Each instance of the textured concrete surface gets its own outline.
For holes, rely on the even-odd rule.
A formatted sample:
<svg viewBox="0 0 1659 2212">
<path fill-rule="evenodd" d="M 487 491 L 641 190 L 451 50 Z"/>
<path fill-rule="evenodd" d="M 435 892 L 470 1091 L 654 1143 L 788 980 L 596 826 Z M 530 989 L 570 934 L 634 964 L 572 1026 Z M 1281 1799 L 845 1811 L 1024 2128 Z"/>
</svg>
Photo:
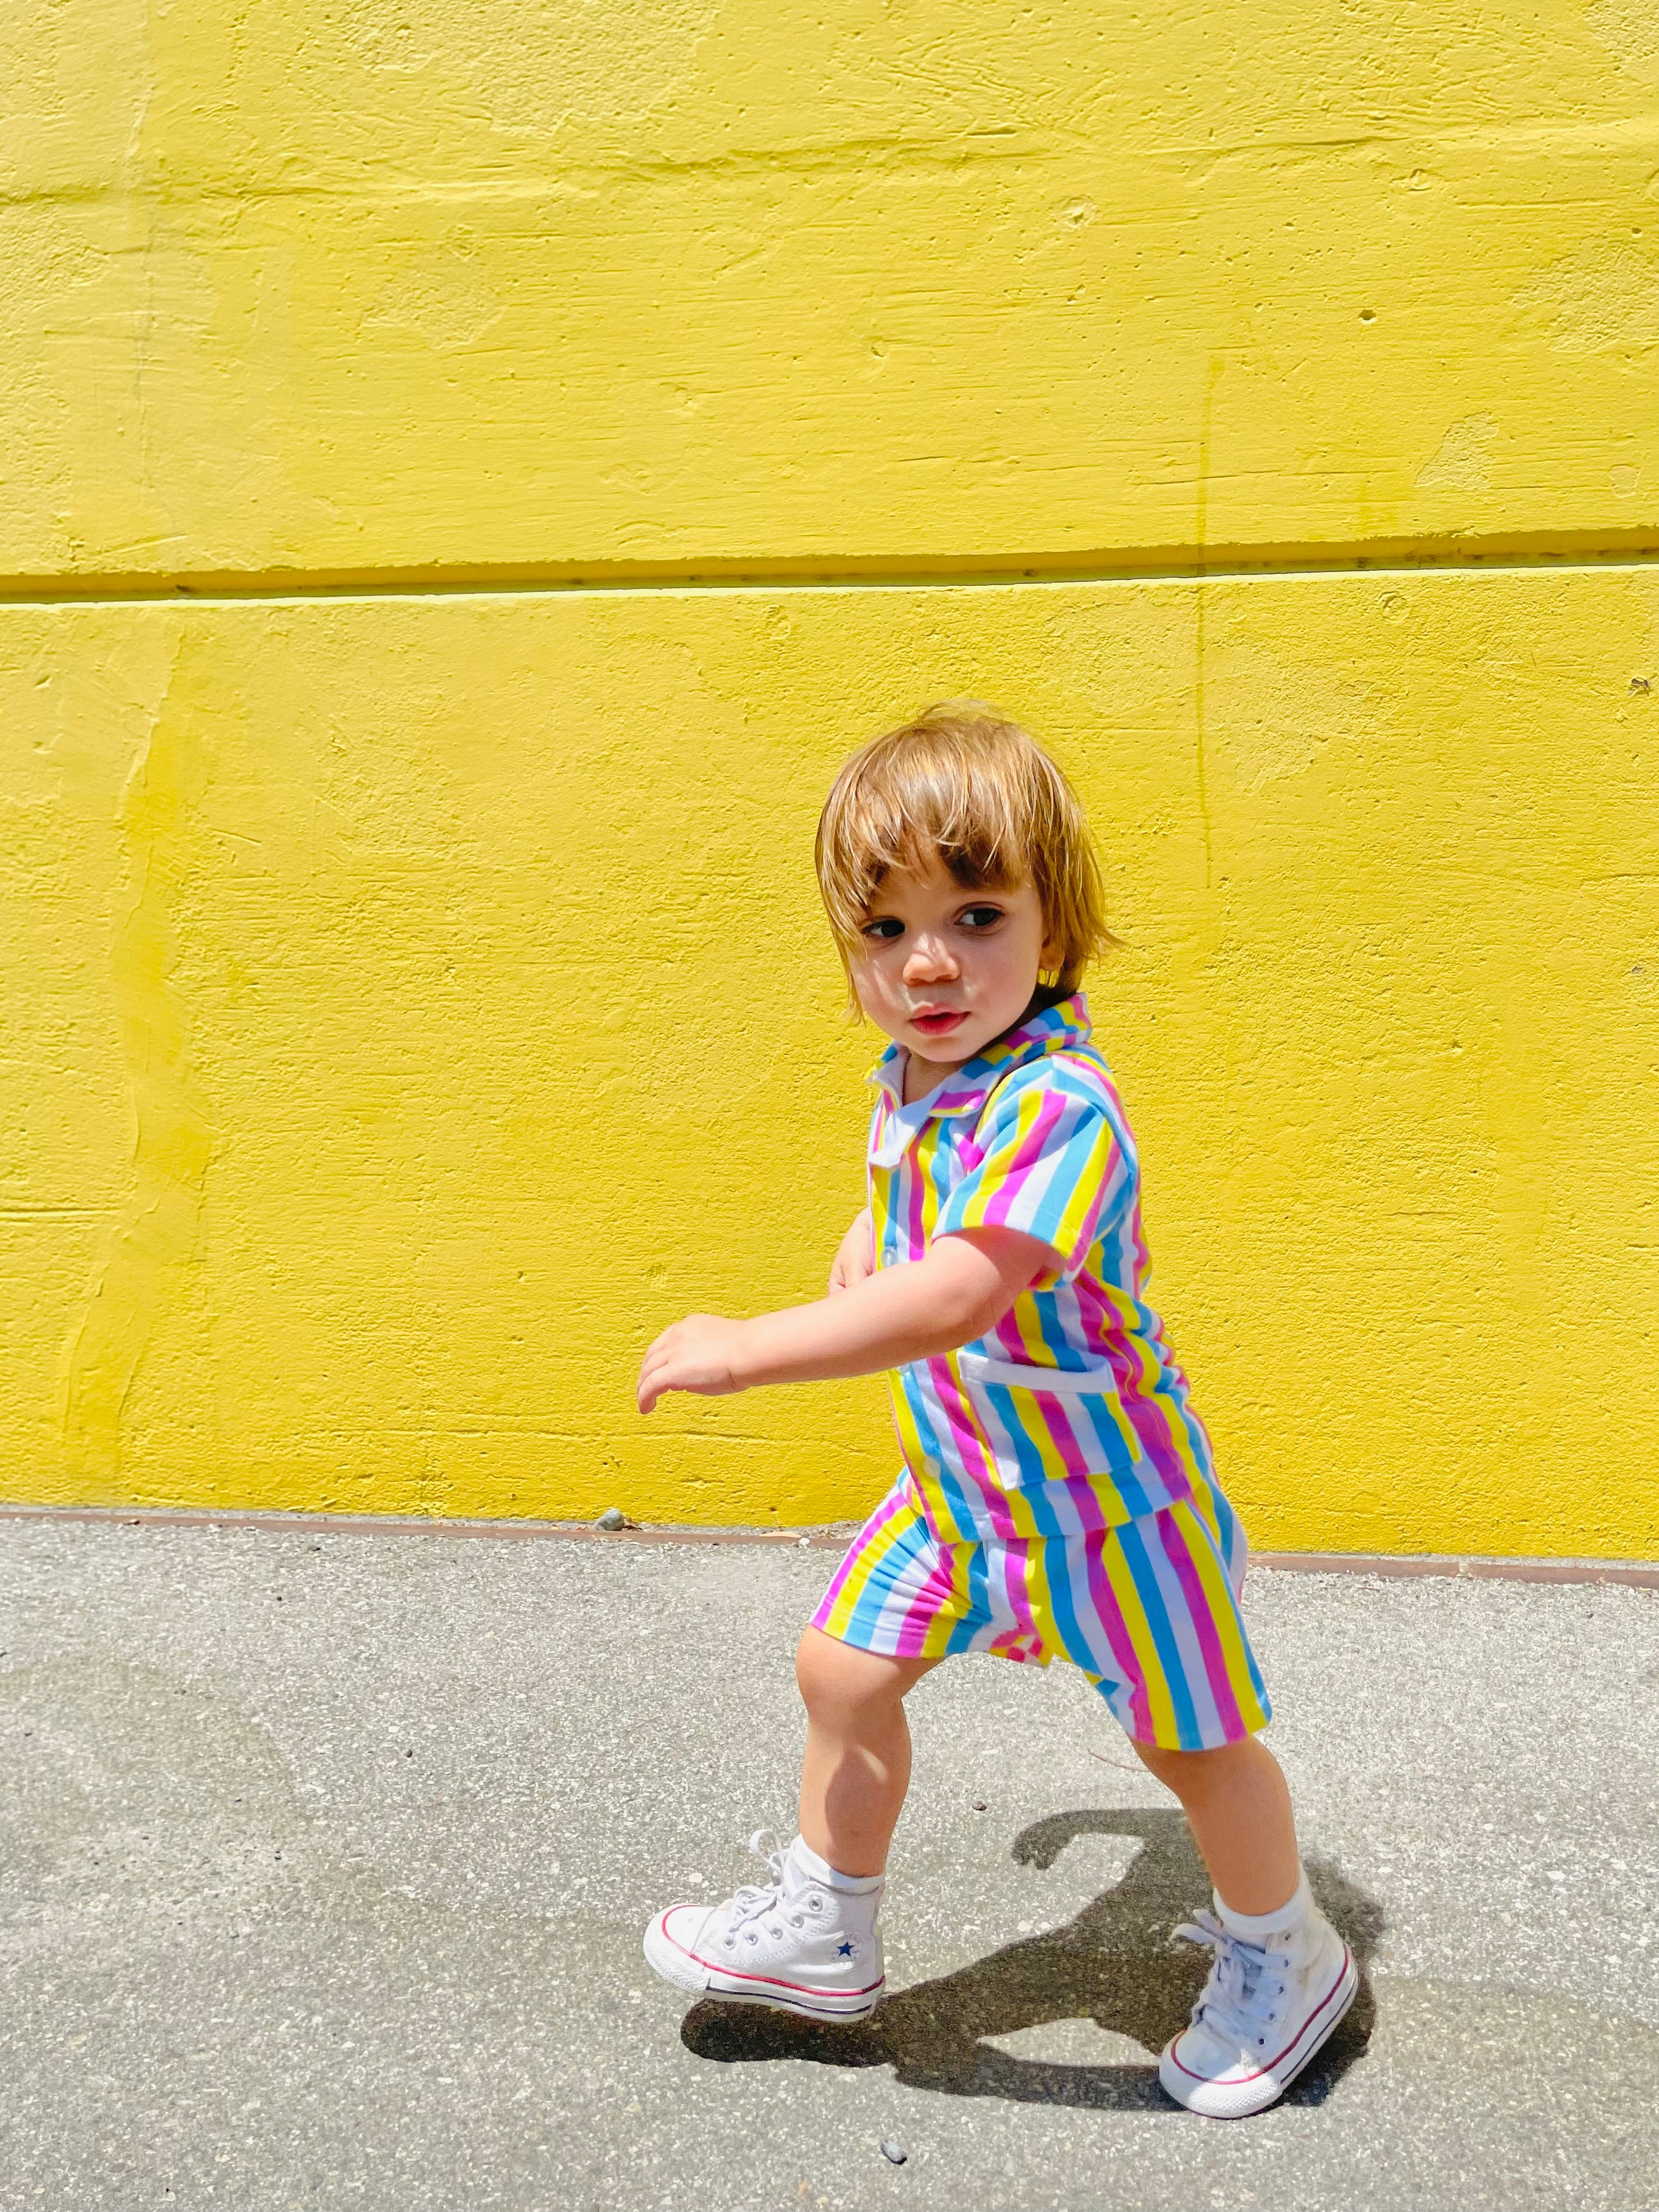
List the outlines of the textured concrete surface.
<svg viewBox="0 0 1659 2212">
<path fill-rule="evenodd" d="M 0 33 L 10 94 L 0 163 L 8 342 L 0 381 L 0 568 L 22 580 L 663 570 L 1150 558 L 1479 542 L 1595 550 L 1659 526 L 1649 375 L 1658 327 L 1653 200 L 1659 43 L 1644 0 L 1182 0 L 1127 9 L 1119 0 L 595 0 L 551 9 L 541 0 L 10 0 Z"/>
<path fill-rule="evenodd" d="M 821 798 L 850 744 L 908 704 L 966 691 L 1002 701 L 1057 745 L 1091 811 L 1126 950 L 1089 979 L 1097 1038 L 1121 1081 L 1142 1156 L 1154 1289 L 1253 1539 L 1265 1549 L 1659 1556 L 1659 1157 L 1653 1145 L 1659 979 L 1659 568 L 875 591 L 659 592 L 0 611 L 0 982 L 10 1044 L 0 1060 L 0 1494 L 52 1501 L 590 1518 L 614 1502 L 640 1522 L 759 1525 L 862 1516 L 886 1488 L 896 1456 L 882 1381 L 672 1404 L 640 1422 L 632 1389 L 645 1345 L 687 1310 L 744 1313 L 817 1296 L 862 1190 L 872 1032 L 851 1027 L 810 863 Z M 1598 1357 L 1562 1357 L 1563 1312 Z"/>
<path fill-rule="evenodd" d="M 813 819 L 839 758 L 932 698 L 974 692 L 1025 719 L 1075 772 L 1100 836 L 1124 956 L 1094 981 L 1096 1016 L 1141 1137 L 1158 1296 L 1256 1540 L 1271 1547 L 1650 1556 L 1659 1551 L 1659 1162 L 1655 1161 L 1659 678 L 1659 39 L 1650 0 L 11 0 L 0 12 L 0 1000 L 1 1493 L 40 1501 L 646 1519 L 715 1524 L 843 1517 L 878 1496 L 892 1457 L 879 1386 L 632 1419 L 629 1384 L 643 1341 L 689 1309 L 741 1310 L 813 1293 L 858 1199 L 863 1063 L 810 878 Z"/>
<path fill-rule="evenodd" d="M 1149 2057 L 1189 2002 L 1197 1966 L 1164 1939 L 1202 1890 L 1176 1819 L 1074 1677 L 975 1661 L 942 1669 L 915 1699 L 919 1759 L 887 1910 L 894 1996 L 872 2026 L 830 2036 L 680 2002 L 643 1971 L 639 1932 L 653 1906 L 741 1878 L 747 1827 L 787 1819 L 799 1738 L 788 1653 L 829 1563 L 818 1553 L 12 1522 L 0 1527 L 0 1753 L 6 2006 L 0 2018 L 1 2205 L 91 2212 L 565 2208 L 1270 2208 L 1272 2212 L 1647 2212 L 1659 2163 L 1659 1855 L 1650 1795 L 1659 1741 L 1659 1601 L 1638 1591 L 1255 1577 L 1249 1599 L 1317 1885 L 1366 1960 L 1370 1989 L 1338 2045 L 1278 2112 L 1234 2128 L 1190 2119 L 1162 2103 Z"/>
</svg>

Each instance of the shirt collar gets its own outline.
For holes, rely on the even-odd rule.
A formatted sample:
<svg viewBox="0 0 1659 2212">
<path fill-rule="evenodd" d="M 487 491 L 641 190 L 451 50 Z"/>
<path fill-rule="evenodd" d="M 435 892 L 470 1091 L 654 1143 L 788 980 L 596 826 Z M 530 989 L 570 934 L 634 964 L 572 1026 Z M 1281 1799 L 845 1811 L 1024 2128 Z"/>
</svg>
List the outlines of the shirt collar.
<svg viewBox="0 0 1659 2212">
<path fill-rule="evenodd" d="M 912 1135 L 929 1119 L 976 1110 L 989 1090 L 1014 1066 L 1054 1052 L 1085 1047 L 1092 1033 L 1085 998 L 1081 991 L 1025 1020 L 952 1073 L 932 1091 L 907 1106 L 902 1102 L 907 1050 L 891 1042 L 866 1079 L 885 1092 L 894 1113 L 909 1124 Z"/>
</svg>

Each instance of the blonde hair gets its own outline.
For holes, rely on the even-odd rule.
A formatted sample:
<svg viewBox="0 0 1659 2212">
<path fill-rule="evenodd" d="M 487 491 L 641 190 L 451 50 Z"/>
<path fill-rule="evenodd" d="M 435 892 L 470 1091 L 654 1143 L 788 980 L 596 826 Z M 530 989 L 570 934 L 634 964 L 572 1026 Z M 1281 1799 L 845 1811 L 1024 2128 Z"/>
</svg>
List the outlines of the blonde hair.
<svg viewBox="0 0 1659 2212">
<path fill-rule="evenodd" d="M 1029 881 L 1038 892 L 1047 939 L 1058 955 L 1058 966 L 1043 975 L 1041 999 L 1053 1004 L 1076 990 L 1089 959 L 1119 942 L 1106 927 L 1099 866 L 1079 801 L 1063 772 L 1024 730 L 983 702 L 963 699 L 935 704 L 908 724 L 868 742 L 844 764 L 830 792 L 817 828 L 816 861 L 821 894 L 849 982 L 873 899 L 890 870 L 923 873 L 935 858 L 965 889 L 1012 890 Z"/>
</svg>

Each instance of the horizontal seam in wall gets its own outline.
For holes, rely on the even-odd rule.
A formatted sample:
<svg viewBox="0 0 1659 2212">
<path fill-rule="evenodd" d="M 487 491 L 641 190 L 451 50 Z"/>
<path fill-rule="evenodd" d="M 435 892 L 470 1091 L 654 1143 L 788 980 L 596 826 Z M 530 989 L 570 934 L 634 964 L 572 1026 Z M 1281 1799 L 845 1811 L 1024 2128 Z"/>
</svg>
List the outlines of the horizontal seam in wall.
<svg viewBox="0 0 1659 2212">
<path fill-rule="evenodd" d="M 636 1527 L 605 1530 L 593 1524 L 526 1520 L 481 1520 L 438 1516 L 285 1513 L 275 1510 L 34 1505 L 0 1503 L 0 1522 L 97 1523 L 121 1527 L 346 1535 L 420 1534 L 503 1540 L 573 1540 L 609 1544 L 738 1546 L 842 1551 L 856 1532 L 857 1522 L 791 1528 Z M 1267 1571 L 1310 1574 L 1518 1581 L 1526 1583 L 1614 1584 L 1659 1589 L 1659 1564 L 1633 1561 L 1479 1556 L 1252 1552 L 1249 1565 Z"/>
<path fill-rule="evenodd" d="M 911 565 L 875 558 L 835 561 L 702 562 L 676 565 L 625 562 L 422 569 L 0 577 L 0 605 L 44 606 L 304 603 L 311 600 L 584 595 L 832 593 L 853 591 L 998 590 L 1039 587 L 1264 580 L 1307 580 L 1346 576 L 1405 577 L 1642 568 L 1659 562 L 1659 534 L 1633 532 L 1598 544 L 1571 535 L 1437 547 L 1387 543 L 1319 549 L 1175 549 L 1147 556 L 1001 556 Z"/>
</svg>

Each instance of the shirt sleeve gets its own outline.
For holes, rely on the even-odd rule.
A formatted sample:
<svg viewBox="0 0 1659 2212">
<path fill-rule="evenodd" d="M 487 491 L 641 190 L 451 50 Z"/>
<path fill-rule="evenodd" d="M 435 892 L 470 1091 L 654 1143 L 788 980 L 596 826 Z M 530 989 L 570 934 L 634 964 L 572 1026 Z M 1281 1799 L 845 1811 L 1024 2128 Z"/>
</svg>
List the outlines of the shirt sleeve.
<svg viewBox="0 0 1659 2212">
<path fill-rule="evenodd" d="M 1060 1279 L 1071 1280 L 1082 1270 L 1106 1211 L 1127 1177 L 1128 1165 L 1104 1104 L 1082 1085 L 1047 1079 L 1003 1086 L 988 1103 L 975 1136 L 981 1159 L 952 1189 L 936 1219 L 933 1237 L 981 1227 L 1003 1226 L 1037 1237 L 1056 1252 Z"/>
</svg>

